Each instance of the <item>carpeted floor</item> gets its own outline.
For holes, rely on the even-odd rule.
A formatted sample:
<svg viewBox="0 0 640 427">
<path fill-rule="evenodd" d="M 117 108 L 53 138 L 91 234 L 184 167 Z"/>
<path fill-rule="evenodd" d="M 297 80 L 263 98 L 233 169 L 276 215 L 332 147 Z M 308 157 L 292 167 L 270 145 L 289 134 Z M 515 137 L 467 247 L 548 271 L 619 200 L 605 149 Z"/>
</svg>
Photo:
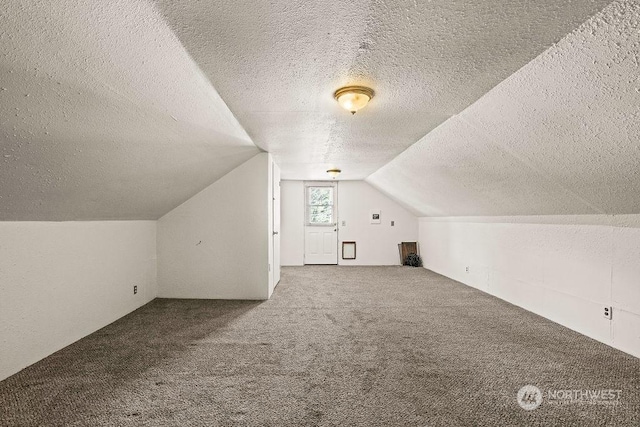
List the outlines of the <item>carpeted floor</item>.
<svg viewBox="0 0 640 427">
<path fill-rule="evenodd" d="M 640 359 L 634 358 L 504 302 L 422 268 L 309 266 L 283 269 L 282 279 L 271 301 L 261 302 L 159 299 L 0 383 L 0 425 L 5 426 L 317 426 L 640 426 Z M 589 400 L 577 401 L 543 399 L 542 405 L 528 412 L 520 407 L 516 398 L 517 391 L 526 384 L 536 385 L 544 394 L 551 390 L 621 389 L 619 399 L 604 401 Z"/>
</svg>

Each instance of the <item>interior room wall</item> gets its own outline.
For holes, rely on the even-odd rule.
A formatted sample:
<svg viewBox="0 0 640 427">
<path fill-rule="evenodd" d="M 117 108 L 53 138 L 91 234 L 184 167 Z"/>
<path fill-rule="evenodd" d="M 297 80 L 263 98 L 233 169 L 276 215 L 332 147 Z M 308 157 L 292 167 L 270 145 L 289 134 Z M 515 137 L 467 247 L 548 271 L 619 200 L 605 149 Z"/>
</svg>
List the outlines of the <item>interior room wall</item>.
<svg viewBox="0 0 640 427">
<path fill-rule="evenodd" d="M 394 201 L 384 195 L 365 181 L 340 181 L 338 192 L 338 212 L 339 216 L 338 227 L 338 261 L 339 265 L 401 265 L 398 249 L 398 244 L 403 241 L 418 241 L 418 219 L 411 213 Z M 341 251 L 342 241 L 356 241 L 356 260 L 343 260 Z M 372 224 L 370 220 L 370 210 L 380 210 L 380 224 Z"/>
<path fill-rule="evenodd" d="M 0 380 L 9 376 L 142 306 L 156 297 L 156 221 L 92 221 L 88 222 L 0 222 Z M 137 294 L 133 294 L 133 286 L 137 286 Z"/>
<path fill-rule="evenodd" d="M 589 216 L 481 217 L 420 218 L 420 242 L 425 267 L 439 273 L 498 297 L 635 356 L 640 357 L 640 265 L 640 215 L 616 216 Z M 611 321 L 603 315 L 604 307 L 613 307 Z"/>
<path fill-rule="evenodd" d="M 338 265 L 400 265 L 397 243 L 404 241 L 418 241 L 418 221 L 415 216 L 364 181 L 338 181 Z M 282 265 L 304 265 L 304 217 L 305 201 L 303 181 L 282 181 L 282 217 L 281 221 L 282 235 Z M 356 260 L 343 260 L 341 256 L 341 246 L 343 241 L 356 241 Z M 371 224 L 368 215 L 373 208 L 381 211 L 381 224 Z M 394 220 L 394 226 L 390 225 Z"/>
<path fill-rule="evenodd" d="M 269 221 L 270 217 L 269 184 L 269 172 L 270 154 L 260 153 L 238 167 L 158 220 L 158 296 L 168 298 L 267 299 L 269 292 Z"/>
</svg>

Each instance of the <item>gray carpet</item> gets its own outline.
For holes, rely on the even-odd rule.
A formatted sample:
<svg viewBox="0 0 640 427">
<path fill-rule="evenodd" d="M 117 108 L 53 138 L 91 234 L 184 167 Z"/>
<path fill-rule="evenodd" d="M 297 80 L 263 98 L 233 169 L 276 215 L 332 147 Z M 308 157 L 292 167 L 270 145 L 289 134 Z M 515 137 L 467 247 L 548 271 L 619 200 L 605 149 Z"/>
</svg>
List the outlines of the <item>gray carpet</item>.
<svg viewBox="0 0 640 427">
<path fill-rule="evenodd" d="M 158 299 L 127 316 L 0 383 L 0 426 L 289 426 L 530 426 L 640 426 L 640 360 L 625 354 L 495 298 L 421 268 L 309 266 L 283 269 L 282 280 L 271 301 L 263 302 Z M 539 408 L 526 412 L 517 403 L 516 392 L 525 384 L 535 385 L 544 391 L 559 389 L 622 389 L 617 405 L 571 403 L 555 406 L 545 400 Z"/>
</svg>

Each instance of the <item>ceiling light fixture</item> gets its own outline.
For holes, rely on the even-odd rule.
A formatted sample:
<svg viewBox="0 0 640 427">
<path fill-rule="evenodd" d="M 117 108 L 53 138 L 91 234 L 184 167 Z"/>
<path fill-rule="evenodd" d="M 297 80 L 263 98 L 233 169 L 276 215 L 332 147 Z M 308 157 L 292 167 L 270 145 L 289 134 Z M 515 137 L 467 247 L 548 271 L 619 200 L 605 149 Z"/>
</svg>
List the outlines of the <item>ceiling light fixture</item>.
<svg viewBox="0 0 640 427">
<path fill-rule="evenodd" d="M 368 87 L 358 86 L 349 86 L 338 89 L 334 94 L 334 97 L 341 107 L 349 111 L 354 114 L 359 110 L 365 107 L 374 95 L 374 91 Z"/>
<path fill-rule="evenodd" d="M 341 170 L 339 169 L 337 169 L 333 168 L 335 169 L 330 169 L 326 171 L 332 178 L 333 179 L 335 179 L 341 172 Z"/>
</svg>

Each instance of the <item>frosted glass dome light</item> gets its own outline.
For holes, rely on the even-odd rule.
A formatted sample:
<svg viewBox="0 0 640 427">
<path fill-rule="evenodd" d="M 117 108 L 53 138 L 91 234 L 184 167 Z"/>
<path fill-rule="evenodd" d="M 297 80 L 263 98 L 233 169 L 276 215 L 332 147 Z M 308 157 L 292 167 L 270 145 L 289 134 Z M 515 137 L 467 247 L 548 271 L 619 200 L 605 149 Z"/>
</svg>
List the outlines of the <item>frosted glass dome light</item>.
<svg viewBox="0 0 640 427">
<path fill-rule="evenodd" d="M 365 107 L 374 95 L 374 91 L 369 88 L 361 86 L 349 86 L 338 89 L 333 95 L 341 107 L 354 114 L 359 110 Z"/>
</svg>

